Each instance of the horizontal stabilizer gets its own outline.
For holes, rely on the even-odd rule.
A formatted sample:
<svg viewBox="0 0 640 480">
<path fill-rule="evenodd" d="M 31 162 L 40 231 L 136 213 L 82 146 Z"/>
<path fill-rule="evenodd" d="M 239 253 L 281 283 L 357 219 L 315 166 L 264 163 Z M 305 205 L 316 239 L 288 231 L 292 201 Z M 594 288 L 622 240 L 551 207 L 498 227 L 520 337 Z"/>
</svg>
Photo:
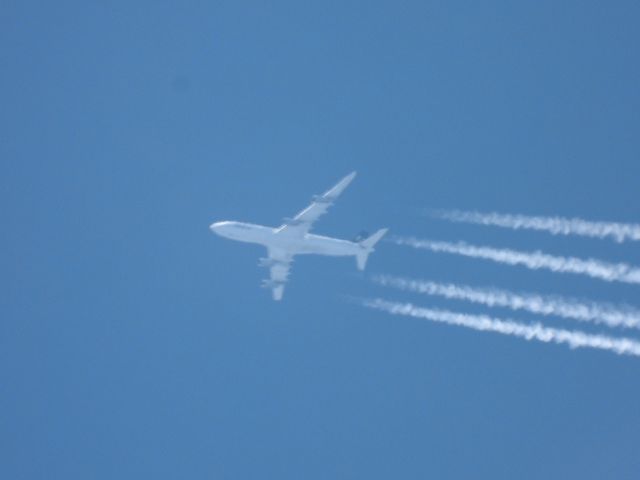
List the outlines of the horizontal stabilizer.
<svg viewBox="0 0 640 480">
<path fill-rule="evenodd" d="M 360 245 L 372 251 L 375 244 L 388 232 L 388 228 L 384 228 L 379 230 L 371 236 L 360 242 Z"/>
<path fill-rule="evenodd" d="M 368 257 L 374 250 L 375 245 L 388 231 L 387 227 L 379 230 L 375 233 L 369 237 L 361 241 L 359 244 L 361 248 L 356 257 L 357 266 L 360 271 L 365 269 Z"/>
</svg>

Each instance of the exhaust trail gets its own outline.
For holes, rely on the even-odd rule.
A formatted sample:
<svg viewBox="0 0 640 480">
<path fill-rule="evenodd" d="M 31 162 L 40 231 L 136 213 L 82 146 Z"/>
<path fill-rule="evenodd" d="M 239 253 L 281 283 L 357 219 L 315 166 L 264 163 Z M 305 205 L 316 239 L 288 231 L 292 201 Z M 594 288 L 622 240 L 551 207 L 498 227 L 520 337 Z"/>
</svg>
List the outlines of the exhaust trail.
<svg viewBox="0 0 640 480">
<path fill-rule="evenodd" d="M 579 321 L 606 325 L 610 327 L 640 328 L 640 311 L 631 307 L 620 307 L 605 303 L 587 302 L 556 296 L 548 296 L 532 293 L 518 293 L 492 288 L 478 288 L 465 285 L 450 284 L 404 278 L 388 275 L 377 275 L 371 278 L 374 283 L 382 286 L 393 287 L 401 290 L 414 292 L 451 299 L 467 301 L 493 307 L 503 307 L 515 310 L 521 310 L 545 316 L 551 315 Z"/>
<path fill-rule="evenodd" d="M 450 210 L 437 210 L 429 213 L 434 217 L 453 222 L 508 228 L 516 230 L 521 229 L 544 231 L 554 235 L 572 235 L 590 237 L 602 239 L 609 238 L 621 243 L 628 240 L 635 241 L 640 240 L 640 224 L 594 221 L 590 221 L 578 218 L 531 216 L 512 214 L 502 214 L 495 212 L 485 213 L 474 211 Z"/>
<path fill-rule="evenodd" d="M 640 269 L 624 263 L 611 263 L 589 258 L 585 259 L 549 255 L 540 251 L 526 252 L 507 249 L 501 249 L 483 246 L 476 246 L 461 242 L 454 243 L 417 239 L 413 237 L 395 237 L 392 241 L 399 245 L 404 245 L 419 249 L 424 249 L 436 252 L 442 252 L 489 260 L 499 263 L 510 265 L 520 265 L 530 269 L 544 269 L 559 273 L 567 273 L 580 274 L 610 282 L 614 281 L 635 284 L 640 284 Z"/>
<path fill-rule="evenodd" d="M 473 315 L 457 313 L 449 311 L 417 307 L 410 303 L 399 303 L 378 298 L 361 300 L 362 306 L 396 315 L 408 316 L 451 325 L 462 326 L 476 330 L 494 332 L 522 338 L 529 340 L 536 340 L 546 343 L 566 344 L 571 348 L 592 348 L 610 351 L 619 354 L 640 356 L 640 342 L 627 338 L 618 338 L 601 335 L 590 334 L 583 332 L 546 327 L 539 323 L 531 324 L 524 324 L 509 320 L 502 320 L 483 315 Z"/>
</svg>

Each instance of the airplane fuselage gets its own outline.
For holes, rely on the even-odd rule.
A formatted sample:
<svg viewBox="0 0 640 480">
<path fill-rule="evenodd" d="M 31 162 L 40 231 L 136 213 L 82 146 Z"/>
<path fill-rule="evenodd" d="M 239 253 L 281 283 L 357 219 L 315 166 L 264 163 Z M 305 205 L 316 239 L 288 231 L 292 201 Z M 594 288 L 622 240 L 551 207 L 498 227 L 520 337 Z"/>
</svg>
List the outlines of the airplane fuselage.
<svg viewBox="0 0 640 480">
<path fill-rule="evenodd" d="M 265 226 L 241 222 L 230 221 L 216 222 L 210 227 L 212 231 L 223 237 L 242 242 L 259 244 L 269 248 L 276 248 L 285 250 L 293 255 L 300 254 L 315 254 L 335 256 L 354 256 L 364 248 L 358 243 L 330 237 L 307 233 L 303 235 L 298 235 L 279 228 L 273 228 Z"/>
</svg>

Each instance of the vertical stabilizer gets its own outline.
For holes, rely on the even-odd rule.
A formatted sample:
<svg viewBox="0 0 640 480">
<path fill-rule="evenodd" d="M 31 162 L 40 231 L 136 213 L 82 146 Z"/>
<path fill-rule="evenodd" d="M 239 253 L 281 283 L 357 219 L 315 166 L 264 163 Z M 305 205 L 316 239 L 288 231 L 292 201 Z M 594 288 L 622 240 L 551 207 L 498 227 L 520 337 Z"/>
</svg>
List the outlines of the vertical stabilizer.
<svg viewBox="0 0 640 480">
<path fill-rule="evenodd" d="M 375 233 L 369 237 L 359 243 L 360 249 L 356 255 L 357 268 L 364 271 L 369 254 L 373 252 L 375 244 L 386 234 L 388 230 L 387 227 L 379 230 Z"/>
</svg>

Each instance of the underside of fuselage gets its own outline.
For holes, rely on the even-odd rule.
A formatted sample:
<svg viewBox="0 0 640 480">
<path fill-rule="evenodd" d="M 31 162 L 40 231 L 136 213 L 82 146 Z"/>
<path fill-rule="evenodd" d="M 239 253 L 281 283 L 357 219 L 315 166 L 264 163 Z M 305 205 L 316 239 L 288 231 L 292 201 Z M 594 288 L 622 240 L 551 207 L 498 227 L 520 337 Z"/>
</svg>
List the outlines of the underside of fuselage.
<svg viewBox="0 0 640 480">
<path fill-rule="evenodd" d="M 313 234 L 300 235 L 289 231 L 253 224 L 237 222 L 220 222 L 211 227 L 220 235 L 238 241 L 263 245 L 269 249 L 276 249 L 286 252 L 290 255 L 305 254 L 315 254 L 337 256 L 356 255 L 360 248 L 359 244 L 345 240 Z"/>
<path fill-rule="evenodd" d="M 308 234 L 302 237 L 293 241 L 286 239 L 279 240 L 276 235 L 274 240 L 276 244 L 282 244 L 286 245 L 284 248 L 290 249 L 297 254 L 315 254 L 335 256 L 342 256 L 355 255 L 360 248 L 358 244 L 348 241 L 340 239 L 317 235 Z"/>
</svg>

